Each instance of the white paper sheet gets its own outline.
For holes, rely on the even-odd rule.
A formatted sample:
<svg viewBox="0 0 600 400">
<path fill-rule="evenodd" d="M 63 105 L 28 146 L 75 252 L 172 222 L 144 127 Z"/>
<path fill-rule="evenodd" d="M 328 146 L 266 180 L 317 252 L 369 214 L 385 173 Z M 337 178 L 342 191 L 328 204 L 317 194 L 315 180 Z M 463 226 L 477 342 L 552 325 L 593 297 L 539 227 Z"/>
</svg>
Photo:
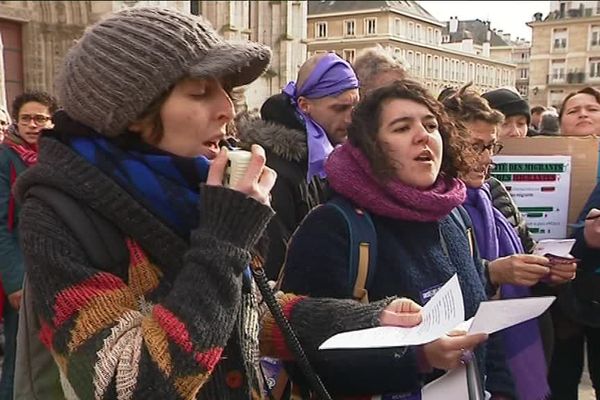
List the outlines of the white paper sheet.
<svg viewBox="0 0 600 400">
<path fill-rule="evenodd" d="M 546 240 L 542 240 L 537 243 L 533 251 L 533 254 L 543 256 L 549 253 L 556 256 L 565 257 L 571 257 L 570 253 L 573 246 L 575 242 L 575 239 L 571 239 L 557 240 L 548 239 Z"/>
<path fill-rule="evenodd" d="M 430 300 L 422 309 L 423 321 L 420 325 L 411 328 L 393 327 L 380 327 L 341 333 L 330 338 L 318 348 L 322 349 L 345 348 L 377 348 L 416 345 L 427 343 L 433 341 L 451 330 L 464 320 L 464 310 L 462 294 L 456 273 Z"/>
<path fill-rule="evenodd" d="M 534 297 L 528 298 L 499 300 L 482 302 L 479 307 L 477 312 L 469 329 L 467 334 L 485 333 L 490 334 L 539 316 L 550 306 L 555 299 L 553 295 L 546 297 Z"/>
<path fill-rule="evenodd" d="M 463 365 L 451 370 L 439 378 L 429 383 L 423 387 L 421 397 L 422 400 L 430 400 L 469 399 L 469 393 L 468 388 L 466 367 Z"/>
<path fill-rule="evenodd" d="M 457 276 L 455 274 L 422 309 L 423 321 L 420 325 L 411 328 L 391 327 L 379 327 L 342 333 L 334 336 L 325 341 L 319 348 L 324 349 L 349 348 L 380 348 L 419 345 L 431 342 L 453 330 L 464 330 L 469 334 L 484 333 L 490 334 L 539 316 L 556 300 L 554 296 L 488 301 L 481 303 L 475 316 L 468 321 L 464 321 L 464 312 L 462 296 Z"/>
</svg>

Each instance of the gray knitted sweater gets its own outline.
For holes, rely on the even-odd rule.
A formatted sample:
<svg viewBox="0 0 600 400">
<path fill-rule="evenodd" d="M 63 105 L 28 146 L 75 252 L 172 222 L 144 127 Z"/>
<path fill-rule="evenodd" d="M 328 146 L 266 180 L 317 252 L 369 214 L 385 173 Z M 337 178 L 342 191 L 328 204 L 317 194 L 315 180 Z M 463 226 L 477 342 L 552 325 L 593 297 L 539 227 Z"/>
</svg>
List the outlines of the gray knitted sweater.
<svg viewBox="0 0 600 400">
<path fill-rule="evenodd" d="M 136 399 L 244 399 L 261 397 L 259 375 L 256 371 L 259 345 L 259 316 L 254 286 L 245 271 L 250 261 L 250 252 L 274 213 L 271 209 L 238 192 L 218 187 L 202 186 L 199 227 L 192 232 L 190 243 L 185 242 L 114 182 L 56 138 L 50 136 L 41 138 L 38 164 L 22 175 L 16 186 L 17 197 L 24 202 L 21 214 L 21 240 L 31 287 L 36 295 L 35 310 L 42 324 L 41 339 L 50 350 L 60 370 L 66 398 Z M 124 234 L 130 253 L 130 264 L 124 268 L 108 265 L 101 270 L 95 269 L 74 236 L 48 205 L 35 198 L 27 198 L 27 190 L 38 183 L 55 187 L 78 200 L 113 223 Z M 338 332 L 378 325 L 378 315 L 389 300 L 363 305 L 355 302 L 284 295 L 279 300 L 308 353 L 318 358 L 317 346 L 328 337 Z M 280 332 L 267 314 L 260 333 L 261 350 L 269 355 L 287 359 L 291 357 Z"/>
</svg>

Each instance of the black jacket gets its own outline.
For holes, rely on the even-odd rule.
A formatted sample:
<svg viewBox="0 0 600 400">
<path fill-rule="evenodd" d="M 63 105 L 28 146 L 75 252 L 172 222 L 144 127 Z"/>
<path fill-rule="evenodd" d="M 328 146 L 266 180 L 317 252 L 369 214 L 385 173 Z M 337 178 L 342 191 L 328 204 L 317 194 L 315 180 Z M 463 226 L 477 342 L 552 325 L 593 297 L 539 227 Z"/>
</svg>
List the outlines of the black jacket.
<svg viewBox="0 0 600 400">
<path fill-rule="evenodd" d="M 256 117 L 246 117 L 238 119 L 239 138 L 243 145 L 258 144 L 265 148 L 268 166 L 277 172 L 277 180 L 272 192 L 272 207 L 277 213 L 267 228 L 269 245 L 265 268 L 268 277 L 273 280 L 277 278 L 284 261 L 288 241 L 294 231 L 310 210 L 326 200 L 325 182 L 316 177 L 307 183 L 308 155 L 306 133 L 303 123 L 295 116 L 295 112 L 286 95 L 281 94 L 272 97 L 266 102 L 261 111 L 263 119 Z"/>
</svg>

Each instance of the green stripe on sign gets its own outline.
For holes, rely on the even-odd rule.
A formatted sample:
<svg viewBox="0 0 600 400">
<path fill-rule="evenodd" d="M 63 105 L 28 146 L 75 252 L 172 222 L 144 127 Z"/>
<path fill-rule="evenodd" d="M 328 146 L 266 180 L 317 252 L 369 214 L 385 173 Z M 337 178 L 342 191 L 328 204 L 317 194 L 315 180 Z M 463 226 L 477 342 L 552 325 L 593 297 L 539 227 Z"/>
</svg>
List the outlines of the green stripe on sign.
<svg viewBox="0 0 600 400">
<path fill-rule="evenodd" d="M 528 213 L 526 214 L 528 218 L 540 218 L 544 216 L 544 213 Z"/>
<path fill-rule="evenodd" d="M 553 207 L 519 207 L 519 210 L 524 213 L 528 213 L 533 212 L 533 213 L 538 212 L 551 212 L 554 210 Z"/>
<path fill-rule="evenodd" d="M 503 163 L 499 164 L 495 164 L 494 173 L 506 173 L 510 172 L 515 173 L 559 173 L 565 171 L 565 165 L 561 163 L 540 163 L 536 164 L 514 163 Z"/>
<path fill-rule="evenodd" d="M 498 181 L 503 182 L 510 182 L 513 180 L 513 176 L 510 174 L 494 174 L 496 173 L 492 174 Z"/>
</svg>

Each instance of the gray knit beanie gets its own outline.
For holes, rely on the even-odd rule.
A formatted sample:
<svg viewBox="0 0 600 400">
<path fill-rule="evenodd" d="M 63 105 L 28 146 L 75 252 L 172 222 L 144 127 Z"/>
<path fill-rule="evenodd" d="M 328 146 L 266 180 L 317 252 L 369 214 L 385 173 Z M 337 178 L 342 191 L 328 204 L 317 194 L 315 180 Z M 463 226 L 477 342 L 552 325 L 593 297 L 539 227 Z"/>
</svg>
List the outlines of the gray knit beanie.
<svg viewBox="0 0 600 400">
<path fill-rule="evenodd" d="M 205 19 L 169 9 L 152 7 L 139 7 L 124 10 L 116 13 L 90 27 L 68 53 L 56 81 L 56 88 L 60 103 L 70 117 L 107 136 L 118 136 L 141 115 L 153 101 L 184 77 L 201 78 L 206 77 L 225 78 L 235 87 L 248 84 L 258 78 L 266 69 L 270 62 L 271 52 L 269 48 L 258 43 L 226 41 L 218 35 Z"/>
</svg>

